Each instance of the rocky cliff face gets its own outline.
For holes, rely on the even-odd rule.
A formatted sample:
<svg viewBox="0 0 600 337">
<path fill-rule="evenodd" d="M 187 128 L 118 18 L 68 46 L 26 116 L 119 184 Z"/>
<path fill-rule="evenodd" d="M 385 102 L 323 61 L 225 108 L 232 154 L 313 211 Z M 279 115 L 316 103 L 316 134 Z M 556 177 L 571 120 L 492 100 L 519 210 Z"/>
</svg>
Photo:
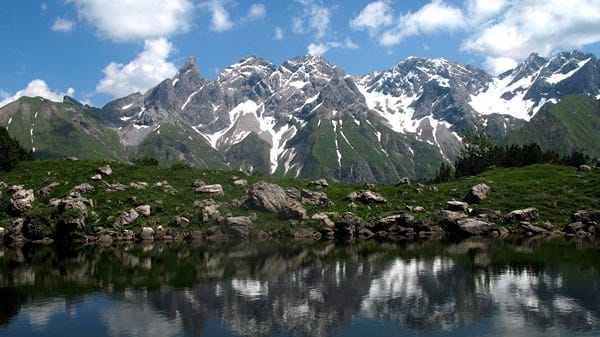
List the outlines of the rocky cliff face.
<svg viewBox="0 0 600 337">
<path fill-rule="evenodd" d="M 600 62 L 593 55 L 574 51 L 559 54 L 549 59 L 533 54 L 515 69 L 494 77 L 475 67 L 445 60 L 410 57 L 388 70 L 355 77 L 321 57 L 306 56 L 294 58 L 277 66 L 259 57 L 249 56 L 228 67 L 214 81 L 202 78 L 195 59 L 190 58 L 172 79 L 167 79 L 145 93 L 137 93 L 116 100 L 93 112 L 96 121 L 119 135 L 118 141 L 127 158 L 152 155 L 167 163 L 183 160 L 209 167 L 226 167 L 283 176 L 313 178 L 323 176 L 343 181 L 364 182 L 394 182 L 404 176 L 423 178 L 431 175 L 442 160 L 453 161 L 461 149 L 461 134 L 470 129 L 484 130 L 499 140 L 525 125 L 545 104 L 553 104 L 574 93 L 597 97 L 600 93 Z M 15 112 L 5 107 L 0 114 L 0 120 L 6 125 Z M 18 112 L 33 114 L 34 110 Z"/>
</svg>

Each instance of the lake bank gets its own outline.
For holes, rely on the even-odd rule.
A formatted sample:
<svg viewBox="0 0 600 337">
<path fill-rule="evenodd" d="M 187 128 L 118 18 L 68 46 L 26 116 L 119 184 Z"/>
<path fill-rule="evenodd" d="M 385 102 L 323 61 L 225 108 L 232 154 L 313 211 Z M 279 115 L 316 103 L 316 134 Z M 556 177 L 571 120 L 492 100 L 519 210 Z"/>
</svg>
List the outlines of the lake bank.
<svg viewBox="0 0 600 337">
<path fill-rule="evenodd" d="M 0 174 L 0 228 L 5 244 L 22 244 L 26 242 L 91 242 L 106 243 L 125 241 L 181 241 L 186 240 L 215 242 L 235 238 L 295 238 L 316 240 L 349 239 L 372 239 L 380 241 L 396 241 L 444 237 L 449 238 L 476 236 L 502 237 L 506 235 L 527 236 L 574 236 L 595 238 L 600 232 L 600 212 L 596 210 L 600 196 L 600 170 L 581 172 L 568 166 L 537 165 L 521 168 L 492 170 L 479 176 L 437 185 L 412 184 L 407 178 L 394 186 L 357 185 L 345 184 L 319 179 L 312 181 L 266 178 L 241 172 L 201 170 L 185 167 L 162 168 L 103 161 L 39 161 L 20 163 L 12 172 Z"/>
</svg>

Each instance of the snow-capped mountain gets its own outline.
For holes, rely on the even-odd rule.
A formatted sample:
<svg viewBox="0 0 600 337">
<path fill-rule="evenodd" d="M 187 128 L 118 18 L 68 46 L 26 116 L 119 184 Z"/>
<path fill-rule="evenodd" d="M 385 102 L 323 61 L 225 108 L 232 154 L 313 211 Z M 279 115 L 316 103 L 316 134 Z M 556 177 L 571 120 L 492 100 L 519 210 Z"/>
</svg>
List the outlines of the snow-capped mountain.
<svg viewBox="0 0 600 337">
<path fill-rule="evenodd" d="M 209 167 L 227 167 L 283 176 L 314 178 L 323 176 L 339 180 L 359 182 L 393 182 L 404 176 L 420 178 L 431 176 L 442 160 L 453 161 L 461 148 L 461 135 L 470 128 L 483 129 L 499 139 L 526 124 L 546 104 L 557 103 L 570 93 L 600 97 L 600 64 L 594 55 L 573 51 L 546 58 L 533 54 L 514 69 L 495 77 L 475 67 L 445 60 L 410 57 L 390 69 L 361 76 L 353 76 L 321 57 L 306 56 L 294 58 L 278 66 L 256 56 L 248 56 L 223 70 L 216 80 L 203 79 L 194 58 L 189 58 L 173 78 L 167 79 L 144 94 L 138 93 L 116 100 L 95 111 L 93 116 L 117 133 L 121 148 L 131 157 L 151 155 L 165 162 L 185 160 Z M 0 113 L 0 123 L 9 118 L 8 113 Z"/>
</svg>

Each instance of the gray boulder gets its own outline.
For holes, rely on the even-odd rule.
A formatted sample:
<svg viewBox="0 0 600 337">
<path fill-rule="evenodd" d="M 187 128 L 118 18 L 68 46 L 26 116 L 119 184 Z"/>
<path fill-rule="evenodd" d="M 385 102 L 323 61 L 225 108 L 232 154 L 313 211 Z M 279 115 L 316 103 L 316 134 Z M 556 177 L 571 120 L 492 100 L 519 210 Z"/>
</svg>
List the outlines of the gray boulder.
<svg viewBox="0 0 600 337">
<path fill-rule="evenodd" d="M 301 220 L 308 219 L 307 213 L 305 209 L 299 201 L 293 200 L 289 200 L 285 207 L 279 211 L 279 218 L 283 220 L 293 219 L 296 220 Z"/>
<path fill-rule="evenodd" d="M 9 186 L 5 183 L 6 182 L 1 181 L 0 182 L 0 190 L 5 189 Z"/>
<path fill-rule="evenodd" d="M 139 217 L 139 213 L 134 209 L 130 209 L 129 211 L 122 212 L 118 215 L 116 220 L 113 224 L 113 227 L 118 228 L 128 225 L 134 221 Z"/>
<path fill-rule="evenodd" d="M 469 204 L 465 202 L 457 201 L 447 201 L 446 204 L 446 210 L 454 211 L 459 212 L 468 212 L 468 208 Z"/>
<path fill-rule="evenodd" d="M 128 186 L 117 182 L 112 184 L 105 183 L 106 187 L 105 191 L 108 193 L 120 192 L 125 191 L 128 189 Z"/>
<path fill-rule="evenodd" d="M 534 235 L 542 235 L 550 233 L 546 229 L 533 225 L 532 224 L 528 222 L 522 221 L 523 222 L 519 222 L 518 227 L 520 229 L 526 233 Z"/>
<path fill-rule="evenodd" d="M 382 204 L 387 203 L 387 200 L 383 197 L 377 193 L 369 190 L 361 192 L 358 196 L 358 200 L 363 203 L 366 204 Z"/>
<path fill-rule="evenodd" d="M 60 185 L 60 184 L 56 182 L 53 182 L 48 185 L 36 191 L 36 194 L 40 196 L 46 196 L 50 194 L 52 190 Z"/>
<path fill-rule="evenodd" d="M 146 182 L 140 181 L 136 182 L 130 182 L 130 187 L 137 190 L 144 190 L 148 188 L 149 186 L 150 185 Z"/>
<path fill-rule="evenodd" d="M 399 182 L 395 185 L 399 186 L 404 185 L 410 185 L 411 183 L 410 178 L 406 177 L 404 177 L 399 180 Z"/>
<path fill-rule="evenodd" d="M 182 216 L 176 216 L 174 219 L 173 224 L 174 226 L 185 227 L 189 226 L 190 222 L 191 221 L 187 218 Z"/>
<path fill-rule="evenodd" d="M 328 182 L 325 178 L 321 178 L 310 182 L 309 186 L 311 186 L 317 189 L 325 188 L 329 186 Z"/>
<path fill-rule="evenodd" d="M 105 176 L 109 176 L 112 175 L 113 171 L 109 164 L 102 166 L 97 168 L 97 172 Z"/>
<path fill-rule="evenodd" d="M 198 187 L 195 189 L 196 193 L 209 194 L 209 195 L 218 196 L 224 196 L 224 192 L 221 184 L 213 184 L 211 185 L 206 185 Z"/>
<path fill-rule="evenodd" d="M 488 195 L 491 190 L 491 188 L 487 185 L 483 183 L 481 183 L 471 187 L 464 199 L 465 202 L 472 204 L 478 204 L 480 203 L 488 197 Z"/>
<path fill-rule="evenodd" d="M 200 221 L 203 223 L 207 223 L 215 221 L 220 221 L 221 217 L 219 210 L 219 204 L 212 200 L 204 200 L 200 201 L 193 202 L 195 206 L 200 208 Z"/>
<path fill-rule="evenodd" d="M 346 212 L 339 217 L 334 220 L 335 225 L 334 230 L 336 236 L 345 237 L 354 237 L 358 228 L 363 228 L 367 226 L 366 221 L 361 218 L 350 212 Z"/>
<path fill-rule="evenodd" d="M 146 241 L 153 241 L 155 232 L 153 228 L 149 227 L 143 227 L 139 235 L 141 240 Z"/>
<path fill-rule="evenodd" d="M 600 224 L 600 210 L 580 210 L 571 215 L 571 220 L 574 222 L 580 222 L 584 223 L 589 224 L 593 223 Z"/>
<path fill-rule="evenodd" d="M 577 171 L 582 172 L 591 172 L 592 170 L 592 168 L 588 165 L 580 165 L 577 170 Z"/>
<path fill-rule="evenodd" d="M 439 210 L 434 212 L 433 216 L 434 222 L 440 225 L 445 226 L 451 226 L 456 224 L 460 220 L 467 218 L 467 214 L 463 212 L 454 211 L 446 210 Z"/>
<path fill-rule="evenodd" d="M 135 211 L 144 216 L 150 216 L 151 214 L 151 209 L 150 205 L 140 205 L 135 208 Z"/>
<path fill-rule="evenodd" d="M 307 240 L 320 240 L 321 236 L 322 236 L 321 233 L 314 229 L 309 227 L 303 226 L 299 226 L 301 227 L 295 227 L 290 229 L 289 234 L 291 238 L 302 240 L 302 239 Z"/>
<path fill-rule="evenodd" d="M 237 179 L 233 181 L 234 186 L 238 187 L 239 188 L 244 188 L 248 187 L 248 181 L 245 179 Z"/>
<path fill-rule="evenodd" d="M 527 208 L 525 209 L 515 210 L 505 215 L 504 219 L 508 222 L 518 222 L 523 221 L 536 222 L 539 217 L 539 211 L 535 208 Z"/>
<path fill-rule="evenodd" d="M 457 228 L 461 234 L 471 235 L 475 236 L 484 235 L 489 233 L 496 227 L 493 224 L 483 221 L 475 219 L 467 218 L 465 219 L 459 219 L 456 223 Z"/>
<path fill-rule="evenodd" d="M 94 192 L 94 187 L 88 183 L 83 183 L 72 188 L 71 192 L 86 193 L 90 193 Z"/>
<path fill-rule="evenodd" d="M 22 212 L 26 210 L 30 210 L 32 208 L 32 204 L 35 199 L 34 195 L 34 191 L 31 189 L 27 190 L 25 189 L 19 189 L 14 192 L 10 200 L 10 202 L 12 209 L 18 212 Z"/>
<path fill-rule="evenodd" d="M 283 209 L 287 206 L 288 202 L 286 193 L 280 186 L 262 181 L 251 185 L 249 192 L 249 200 L 252 207 L 258 210 L 276 213 Z"/>
<path fill-rule="evenodd" d="M 91 175 L 90 179 L 96 181 L 102 180 L 102 175 L 100 174 L 96 174 L 92 176 Z"/>
<path fill-rule="evenodd" d="M 229 217 L 224 219 L 223 222 L 224 229 L 226 233 L 234 237 L 241 238 L 245 238 L 249 236 L 250 232 L 250 228 L 252 225 L 252 221 L 249 217 L 243 216 L 239 216 L 235 217 Z"/>
<path fill-rule="evenodd" d="M 303 204 L 313 205 L 323 207 L 329 207 L 333 205 L 333 202 L 329 198 L 326 193 L 322 192 L 312 191 L 306 189 L 302 189 L 301 194 L 301 200 Z"/>
<path fill-rule="evenodd" d="M 89 199 L 82 197 L 79 192 L 72 192 L 66 197 L 58 200 L 54 199 L 50 201 L 50 204 L 59 208 L 60 211 L 72 209 L 78 210 L 80 214 L 84 217 L 88 217 L 88 207 L 93 207 L 94 205 L 93 201 Z"/>
</svg>

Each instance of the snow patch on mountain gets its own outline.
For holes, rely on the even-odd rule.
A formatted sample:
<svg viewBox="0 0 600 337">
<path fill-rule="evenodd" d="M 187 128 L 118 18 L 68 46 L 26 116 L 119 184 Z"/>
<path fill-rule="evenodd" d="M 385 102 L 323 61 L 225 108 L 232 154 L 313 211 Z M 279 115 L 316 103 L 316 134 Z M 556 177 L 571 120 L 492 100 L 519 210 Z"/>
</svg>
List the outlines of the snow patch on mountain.
<svg viewBox="0 0 600 337">
<path fill-rule="evenodd" d="M 470 96 L 471 100 L 469 103 L 474 110 L 483 115 L 488 115 L 496 113 L 501 114 L 508 115 L 528 121 L 533 117 L 533 109 L 536 103 L 532 100 L 526 100 L 525 97 L 528 89 L 539 75 L 539 71 L 532 75 L 513 82 L 514 79 L 511 75 L 503 78 L 495 78 L 489 85 L 487 90 L 483 90 L 476 94 Z M 511 97 L 507 99 L 502 97 Z"/>
<path fill-rule="evenodd" d="M 363 83 L 357 84 L 357 88 L 364 97 L 368 108 L 375 111 L 388 122 L 393 131 L 400 133 L 416 132 L 417 123 L 413 119 L 414 109 L 410 107 L 418 97 L 403 96 L 405 97 L 395 97 L 395 96 L 375 91 L 370 92 Z"/>
<path fill-rule="evenodd" d="M 560 82 L 572 76 L 577 72 L 591 60 L 591 57 L 586 59 L 578 62 L 576 68 L 566 73 L 562 73 L 562 68 L 558 71 L 552 74 L 550 77 L 546 78 L 546 82 L 550 84 L 555 84 Z M 563 66 L 563 68 L 568 64 L 568 63 Z"/>
</svg>

